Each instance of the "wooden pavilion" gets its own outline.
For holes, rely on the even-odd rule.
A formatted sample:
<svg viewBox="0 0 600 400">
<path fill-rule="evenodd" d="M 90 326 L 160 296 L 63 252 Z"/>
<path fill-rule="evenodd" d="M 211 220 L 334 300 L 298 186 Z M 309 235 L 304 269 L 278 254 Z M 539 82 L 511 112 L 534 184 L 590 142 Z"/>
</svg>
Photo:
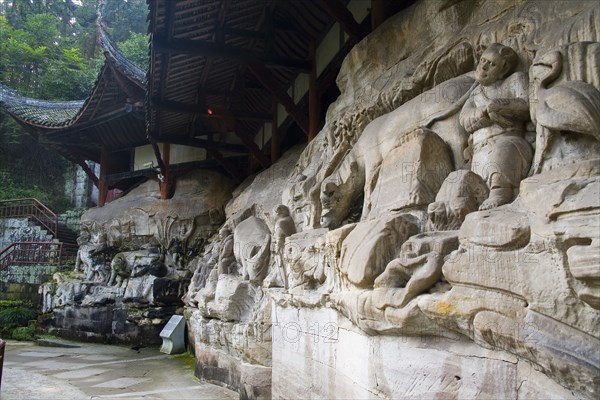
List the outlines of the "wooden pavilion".
<svg viewBox="0 0 600 400">
<path fill-rule="evenodd" d="M 105 62 L 90 96 L 85 101 L 61 102 L 30 99 L 0 85 L 0 105 L 47 146 L 81 166 L 99 189 L 99 206 L 104 205 L 110 188 L 126 190 L 143 179 L 151 178 L 159 181 L 162 199 L 172 195 L 171 183 L 176 174 L 192 168 L 218 168 L 240 181 L 258 170 L 268 168 L 289 145 L 313 139 L 324 122 L 325 110 L 338 94 L 335 82 L 342 61 L 353 46 L 389 16 L 415 2 L 398 0 L 147 0 L 149 8 L 149 30 L 150 66 L 146 73 L 122 56 L 100 25 L 99 41 L 105 56 Z M 86 161 L 92 161 L 101 165 L 98 177 Z"/>
</svg>

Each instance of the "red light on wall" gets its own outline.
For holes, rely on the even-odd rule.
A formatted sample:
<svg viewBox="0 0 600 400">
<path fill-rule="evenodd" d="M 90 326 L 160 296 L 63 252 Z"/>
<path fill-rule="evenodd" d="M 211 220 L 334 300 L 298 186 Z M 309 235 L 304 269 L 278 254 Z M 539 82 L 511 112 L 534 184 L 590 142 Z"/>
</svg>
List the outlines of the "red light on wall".
<svg viewBox="0 0 600 400">
<path fill-rule="evenodd" d="M 213 113 L 212 109 L 208 108 L 207 111 L 208 115 L 213 115 Z"/>
</svg>

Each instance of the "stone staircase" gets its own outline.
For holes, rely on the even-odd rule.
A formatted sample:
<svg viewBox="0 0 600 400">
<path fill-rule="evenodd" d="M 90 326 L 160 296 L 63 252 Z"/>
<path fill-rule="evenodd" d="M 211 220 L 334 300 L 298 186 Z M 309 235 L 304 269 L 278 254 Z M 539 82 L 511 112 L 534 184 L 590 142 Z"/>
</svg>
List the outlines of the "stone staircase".
<svg viewBox="0 0 600 400">
<path fill-rule="evenodd" d="M 35 199 L 19 199 L 0 202 L 0 269 L 6 269 L 8 262 L 32 264 L 37 260 L 43 263 L 57 262 L 59 265 L 74 260 L 78 249 L 77 240 L 78 221 L 80 214 L 76 212 L 71 212 L 58 216 Z M 10 257 L 11 252 L 15 253 Z"/>
</svg>

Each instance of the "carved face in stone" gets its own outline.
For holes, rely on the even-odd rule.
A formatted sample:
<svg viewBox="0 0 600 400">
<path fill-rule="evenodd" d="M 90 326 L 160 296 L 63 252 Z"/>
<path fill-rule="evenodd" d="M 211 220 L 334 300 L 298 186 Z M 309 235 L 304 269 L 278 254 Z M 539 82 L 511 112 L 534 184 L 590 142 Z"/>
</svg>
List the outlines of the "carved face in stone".
<svg viewBox="0 0 600 400">
<path fill-rule="evenodd" d="M 280 205 L 278 206 L 277 206 L 275 211 L 277 216 L 280 218 L 289 216 L 290 214 L 288 207 L 284 205 Z"/>
<path fill-rule="evenodd" d="M 90 236 L 89 232 L 85 231 L 82 231 L 77 239 L 77 244 L 81 246 L 82 245 L 87 244 L 90 240 Z"/>
<path fill-rule="evenodd" d="M 488 86 L 497 81 L 503 78 L 507 71 L 507 62 L 501 54 L 493 49 L 487 49 L 482 55 L 479 63 L 477 67 L 475 76 L 477 81 L 484 86 Z"/>
<path fill-rule="evenodd" d="M 340 210 L 338 202 L 339 203 L 340 194 L 337 185 L 331 183 L 327 183 L 323 191 L 321 192 L 320 197 L 322 208 L 321 221 L 321 227 L 328 228 L 336 228 L 340 219 L 339 214 Z"/>
</svg>

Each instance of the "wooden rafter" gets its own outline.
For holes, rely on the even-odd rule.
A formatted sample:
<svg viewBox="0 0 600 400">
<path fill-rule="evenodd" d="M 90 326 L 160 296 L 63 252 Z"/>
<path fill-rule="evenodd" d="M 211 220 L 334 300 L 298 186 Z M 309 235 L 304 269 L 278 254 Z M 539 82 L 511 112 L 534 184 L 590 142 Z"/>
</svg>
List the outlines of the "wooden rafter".
<svg viewBox="0 0 600 400">
<path fill-rule="evenodd" d="M 288 113 L 292 117 L 307 136 L 309 131 L 308 124 L 308 118 L 301 109 L 297 106 L 293 100 L 284 90 L 280 88 L 279 84 L 270 71 L 263 65 L 256 63 L 250 63 L 249 68 L 256 77 L 273 95 L 278 102 L 282 104 Z"/>
<path fill-rule="evenodd" d="M 237 123 L 235 131 L 236 135 L 241 139 L 243 143 L 248 149 L 253 157 L 260 163 L 262 167 L 266 169 L 270 166 L 270 159 L 265 155 L 254 141 L 253 138 L 247 135 L 243 134 L 241 129 Z"/>
<path fill-rule="evenodd" d="M 343 3 L 338 0 L 321 0 L 323 7 L 341 26 L 344 31 L 357 42 L 364 38 L 368 32 L 355 20 L 353 15 Z"/>
<path fill-rule="evenodd" d="M 266 40 L 267 35 L 263 32 L 253 30 L 233 28 L 234 27 L 224 27 L 220 29 L 224 35 L 256 39 L 262 40 Z"/>
<path fill-rule="evenodd" d="M 65 149 L 69 156 L 69 158 L 82 168 L 82 169 L 97 188 L 101 185 L 99 183 L 99 179 L 87 164 L 85 160 L 79 153 L 76 149 L 67 146 Z"/>
<path fill-rule="evenodd" d="M 201 116 L 212 118 L 218 118 L 222 116 L 217 113 L 210 114 L 206 106 L 199 104 L 192 104 L 166 100 L 164 102 L 156 98 L 151 101 L 154 108 L 169 112 L 185 114 L 195 114 Z M 233 116 L 234 119 L 240 120 L 263 121 L 271 121 L 271 115 L 266 113 L 246 112 L 237 112 Z"/>
<path fill-rule="evenodd" d="M 140 90 L 135 90 L 131 87 L 129 83 L 125 81 L 121 75 L 113 65 L 110 62 L 109 64 L 112 74 L 120 88 L 124 91 L 131 100 L 131 103 L 139 102 L 144 100 L 145 95 L 144 91 Z"/>
<path fill-rule="evenodd" d="M 174 27 L 175 9 L 175 1 L 167 1 L 165 5 L 166 8 L 165 13 L 166 17 L 164 31 L 160 35 L 166 43 L 170 43 L 172 39 Z M 161 97 L 161 100 L 164 100 L 166 85 L 170 68 L 170 57 L 167 57 L 167 54 L 158 51 L 161 62 L 159 86 L 159 93 Z M 156 117 L 156 125 L 159 129 L 158 134 L 161 135 L 160 110 L 157 110 Z M 157 50 L 156 47 L 153 42 L 152 52 L 156 54 Z"/>
<path fill-rule="evenodd" d="M 161 137 L 161 141 L 168 142 L 168 143 L 181 145 L 193 147 L 202 148 L 213 151 L 225 151 L 239 153 L 247 153 L 249 149 L 242 145 L 226 143 L 222 143 L 200 139 L 194 138 L 189 138 L 173 136 L 165 136 Z"/>
<path fill-rule="evenodd" d="M 309 72 L 312 67 L 310 63 L 304 60 L 299 60 L 270 56 L 244 48 L 227 45 L 217 45 L 213 43 L 199 40 L 179 39 L 172 39 L 170 42 L 162 38 L 157 38 L 154 42 L 154 47 L 156 51 L 164 53 L 187 54 L 199 56 L 214 57 L 219 57 L 241 62 L 248 62 L 259 63 L 274 68 L 284 68 L 293 69 L 302 72 Z"/>
</svg>

